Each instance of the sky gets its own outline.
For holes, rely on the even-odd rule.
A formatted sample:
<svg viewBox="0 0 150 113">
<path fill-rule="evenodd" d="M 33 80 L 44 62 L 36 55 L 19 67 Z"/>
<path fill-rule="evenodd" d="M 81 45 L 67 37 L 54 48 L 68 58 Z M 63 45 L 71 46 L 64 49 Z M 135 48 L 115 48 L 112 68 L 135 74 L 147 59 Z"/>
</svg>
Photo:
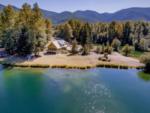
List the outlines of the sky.
<svg viewBox="0 0 150 113">
<path fill-rule="evenodd" d="M 20 8 L 24 2 L 28 3 L 32 5 L 32 4 L 37 3 L 39 4 L 40 8 L 45 9 L 51 11 L 60 12 L 67 11 L 71 11 L 73 12 L 79 10 L 91 10 L 96 11 L 100 13 L 108 12 L 110 13 L 115 12 L 122 9 L 133 7 L 150 7 L 150 0 L 0 0 L 0 4 L 6 5 L 10 4 L 16 6 Z"/>
</svg>

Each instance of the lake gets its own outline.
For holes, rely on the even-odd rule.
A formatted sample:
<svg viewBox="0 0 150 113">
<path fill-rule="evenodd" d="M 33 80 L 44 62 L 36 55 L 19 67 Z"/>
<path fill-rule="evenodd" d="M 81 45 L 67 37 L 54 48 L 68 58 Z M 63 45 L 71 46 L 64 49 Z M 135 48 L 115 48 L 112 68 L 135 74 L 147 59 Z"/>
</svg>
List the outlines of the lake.
<svg viewBox="0 0 150 113">
<path fill-rule="evenodd" d="M 150 113 L 150 78 L 148 75 L 144 75 L 135 69 L 126 70 L 110 69 L 98 68 L 86 70 L 76 70 L 54 69 L 40 69 L 18 68 L 9 68 L 5 69 L 1 67 L 0 72 L 0 113 Z"/>
</svg>

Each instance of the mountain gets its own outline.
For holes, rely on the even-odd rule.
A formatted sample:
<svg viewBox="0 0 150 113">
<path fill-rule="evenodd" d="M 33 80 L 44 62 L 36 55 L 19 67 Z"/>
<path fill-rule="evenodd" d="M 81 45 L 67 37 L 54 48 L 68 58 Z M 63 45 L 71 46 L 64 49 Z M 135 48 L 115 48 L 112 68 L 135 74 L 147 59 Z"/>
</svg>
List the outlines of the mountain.
<svg viewBox="0 0 150 113">
<path fill-rule="evenodd" d="M 99 13 L 95 11 L 88 10 L 84 11 L 80 11 L 80 10 L 75 12 L 71 12 L 67 11 L 60 13 L 50 11 L 42 9 L 41 10 L 44 16 L 45 17 L 52 20 L 53 23 L 56 24 L 62 23 L 70 19 L 77 19 L 85 21 L 94 23 L 95 22 L 100 22 L 100 21 L 104 22 L 117 21 L 134 20 L 143 20 L 150 21 L 150 8 L 143 8 L 135 7 L 133 8 L 123 9 L 114 13 Z M 2 10 L 5 6 L 0 4 L 0 10 Z M 19 8 L 13 6 L 15 10 L 19 10 Z"/>
<path fill-rule="evenodd" d="M 0 4 L 0 10 L 1 10 L 6 6 L 4 6 Z"/>
<path fill-rule="evenodd" d="M 42 11 L 45 17 L 47 18 L 51 18 L 52 22 L 55 24 L 62 23 L 70 19 L 74 19 L 72 18 L 83 20 L 89 22 L 98 22 L 102 21 L 105 22 L 118 21 L 135 20 L 141 20 L 150 21 L 150 8 L 140 8 L 136 7 L 134 8 L 130 8 L 121 10 L 114 13 L 101 13 L 101 14 L 97 12 L 88 10 L 84 11 L 69 12 L 65 12 L 59 13 L 43 10 Z"/>
</svg>

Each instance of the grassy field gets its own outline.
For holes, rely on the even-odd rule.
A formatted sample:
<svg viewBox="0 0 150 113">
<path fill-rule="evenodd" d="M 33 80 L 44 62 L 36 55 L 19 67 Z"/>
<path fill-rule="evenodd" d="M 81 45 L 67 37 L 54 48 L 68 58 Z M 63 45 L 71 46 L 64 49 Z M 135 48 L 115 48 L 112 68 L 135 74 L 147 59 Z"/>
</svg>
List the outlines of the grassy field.
<svg viewBox="0 0 150 113">
<path fill-rule="evenodd" d="M 134 51 L 130 54 L 130 58 L 131 57 L 135 58 L 140 59 L 140 58 L 142 55 L 150 53 L 150 52 L 144 52 L 138 51 Z"/>
</svg>

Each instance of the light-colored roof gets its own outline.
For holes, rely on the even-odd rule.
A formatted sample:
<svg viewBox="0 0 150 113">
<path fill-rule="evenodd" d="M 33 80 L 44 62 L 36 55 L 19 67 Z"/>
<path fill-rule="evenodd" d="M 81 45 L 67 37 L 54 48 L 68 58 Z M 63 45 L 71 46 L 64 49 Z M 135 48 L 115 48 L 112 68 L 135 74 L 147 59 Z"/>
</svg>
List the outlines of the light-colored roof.
<svg viewBox="0 0 150 113">
<path fill-rule="evenodd" d="M 61 47 L 67 47 L 68 45 L 68 43 L 64 40 L 58 39 L 60 40 L 56 40 L 59 44 Z"/>
<path fill-rule="evenodd" d="M 62 48 L 61 47 L 57 40 L 50 42 L 53 43 L 56 47 L 58 49 Z"/>
<path fill-rule="evenodd" d="M 46 46 L 47 48 L 52 42 L 57 49 L 66 48 L 66 49 L 70 47 L 70 44 L 64 40 L 59 38 L 52 38 L 54 39 L 50 41 Z"/>
</svg>

